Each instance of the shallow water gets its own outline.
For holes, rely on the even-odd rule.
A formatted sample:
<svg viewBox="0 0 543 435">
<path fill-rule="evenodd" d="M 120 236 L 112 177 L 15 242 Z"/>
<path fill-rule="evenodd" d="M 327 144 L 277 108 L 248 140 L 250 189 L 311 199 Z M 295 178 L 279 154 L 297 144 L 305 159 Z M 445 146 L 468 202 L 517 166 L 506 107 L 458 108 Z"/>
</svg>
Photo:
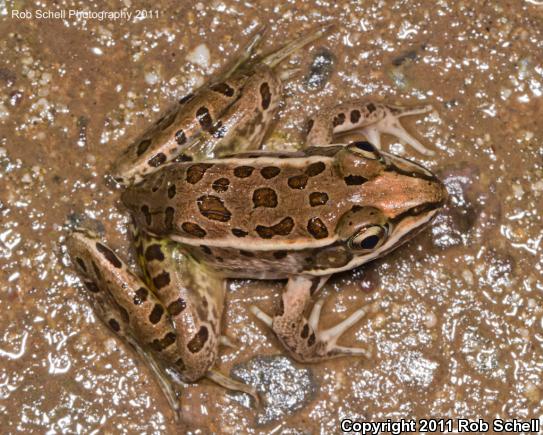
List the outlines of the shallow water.
<svg viewBox="0 0 543 435">
<path fill-rule="evenodd" d="M 37 19 L 36 10 L 118 10 L 119 2 L 59 2 L 42 7 L 28 5 L 35 18 L 13 19 L 10 11 L 28 3 L 0 1 L 0 305 L 0 422 L 4 432 L 172 432 L 186 427 L 202 433 L 335 433 L 342 418 L 369 420 L 434 417 L 484 419 L 540 418 L 543 413 L 543 292 L 542 261 L 543 129 L 543 7 L 532 1 L 488 2 L 439 1 L 285 2 L 222 0 L 174 5 L 164 1 L 149 18 L 127 20 Z M 431 229 L 391 254 L 360 269 L 334 277 L 323 290 L 327 298 L 322 323 L 329 326 L 364 304 L 371 313 L 343 338 L 343 342 L 366 346 L 374 352 L 371 360 L 345 358 L 297 368 L 309 371 L 312 384 L 303 400 L 262 426 L 243 400 L 206 381 L 185 387 L 181 397 L 185 422 L 178 426 L 150 371 L 94 317 L 62 247 L 68 225 L 85 218 L 100 221 L 111 245 L 124 257 L 131 255 L 126 235 L 127 217 L 119 202 L 119 194 L 104 183 L 109 166 L 122 150 L 169 106 L 223 66 L 260 25 L 269 24 L 268 49 L 331 20 L 337 28 L 284 64 L 301 69 L 286 85 L 284 102 L 267 148 L 302 142 L 304 120 L 318 108 L 361 97 L 405 104 L 432 102 L 435 111 L 406 123 L 437 155 L 426 158 L 396 142 L 385 147 L 416 160 L 441 175 L 452 197 Z M 285 354 L 275 338 L 247 310 L 252 303 L 271 313 L 277 308 L 281 284 L 236 280 L 229 290 L 225 319 L 226 333 L 237 341 L 237 350 L 225 349 L 219 363 L 223 373 L 257 356 Z M 135 12 L 141 4 L 126 0 L 124 10 Z M 321 55 L 320 68 L 313 62 Z"/>
</svg>

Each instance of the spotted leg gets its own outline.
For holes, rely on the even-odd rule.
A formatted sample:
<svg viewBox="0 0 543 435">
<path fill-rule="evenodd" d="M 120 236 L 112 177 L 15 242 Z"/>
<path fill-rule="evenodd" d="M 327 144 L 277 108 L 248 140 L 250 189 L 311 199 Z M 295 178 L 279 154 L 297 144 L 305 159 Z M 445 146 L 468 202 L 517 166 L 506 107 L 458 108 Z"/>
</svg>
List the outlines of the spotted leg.
<svg viewBox="0 0 543 435">
<path fill-rule="evenodd" d="M 345 103 L 324 111 L 308 121 L 308 132 L 306 142 L 306 146 L 325 146 L 333 142 L 334 136 L 352 131 L 361 131 L 371 143 L 380 148 L 380 134 L 390 134 L 405 142 L 421 153 L 427 155 L 431 155 L 435 153 L 428 149 L 406 131 L 399 121 L 400 117 L 423 114 L 429 112 L 433 109 L 430 105 L 419 106 L 408 108 L 369 102 L 356 102 Z"/>
<path fill-rule="evenodd" d="M 153 237 L 132 228 L 139 262 L 149 286 L 166 307 L 177 336 L 177 347 L 178 353 L 174 362 L 175 371 L 183 381 L 191 383 L 205 376 L 227 389 L 245 392 L 250 395 L 258 402 L 258 395 L 252 387 L 229 378 L 213 368 L 217 358 L 219 344 L 232 344 L 220 335 L 226 285 L 225 280 L 215 272 L 194 260 L 184 252 L 179 249 L 179 245 L 170 241 Z"/>
<path fill-rule="evenodd" d="M 309 278 L 298 276 L 290 278 L 282 295 L 282 313 L 272 318 L 253 305 L 250 309 L 258 318 L 271 327 L 278 338 L 297 361 L 304 362 L 315 362 L 347 355 L 352 355 L 369 357 L 371 353 L 364 349 L 338 345 L 337 341 L 346 330 L 352 326 L 365 315 L 364 309 L 358 309 L 345 320 L 333 327 L 325 330 L 320 330 L 318 326 L 321 310 L 324 300 L 317 300 L 307 320 L 304 314 L 313 294 L 323 286 L 328 277 L 318 278 Z"/>
<path fill-rule="evenodd" d="M 263 31 L 257 32 L 240 57 L 216 79 L 180 100 L 179 104 L 172 108 L 129 146 L 114 164 L 111 173 L 114 180 L 121 184 L 128 185 L 140 182 L 145 176 L 154 173 L 159 167 L 177 159 L 198 161 L 206 159 L 220 157 L 226 154 L 258 148 L 276 113 L 281 95 L 281 82 L 274 68 L 290 54 L 324 34 L 329 27 L 325 27 L 310 34 L 296 39 L 288 43 L 281 48 L 263 57 L 254 57 L 253 53 L 263 37 Z"/>
<path fill-rule="evenodd" d="M 129 271 L 126 266 L 110 248 L 100 242 L 96 235 L 88 231 L 77 229 L 68 237 L 66 244 L 70 255 L 81 276 L 88 291 L 87 295 L 97 316 L 141 356 L 155 375 L 164 394 L 178 419 L 180 408 L 175 389 L 170 379 L 163 370 L 161 362 L 175 357 L 176 349 L 176 333 L 164 314 L 165 308 L 162 304 L 148 288 L 145 283 Z"/>
</svg>

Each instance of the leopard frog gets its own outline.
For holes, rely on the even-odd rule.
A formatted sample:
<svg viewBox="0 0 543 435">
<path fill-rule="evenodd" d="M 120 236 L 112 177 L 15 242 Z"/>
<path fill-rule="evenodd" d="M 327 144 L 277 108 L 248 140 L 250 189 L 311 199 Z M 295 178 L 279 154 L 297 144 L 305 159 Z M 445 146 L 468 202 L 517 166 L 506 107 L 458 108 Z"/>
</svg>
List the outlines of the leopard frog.
<svg viewBox="0 0 543 435">
<path fill-rule="evenodd" d="M 226 278 L 287 279 L 279 312 L 271 316 L 252 306 L 251 311 L 270 328 L 292 357 L 301 362 L 314 362 L 344 355 L 371 357 L 370 350 L 337 344 L 338 338 L 365 314 L 364 308 L 355 309 L 349 317 L 330 329 L 318 328 L 322 300 L 318 300 L 307 318 L 305 313 L 316 293 L 333 273 L 354 269 L 393 250 L 427 226 L 448 197 L 444 186 L 430 171 L 409 160 L 380 150 L 379 139 L 382 133 L 393 134 L 423 153 L 431 153 L 402 127 L 398 118 L 428 112 L 431 106 L 406 108 L 368 101 L 354 101 L 328 109 L 309 120 L 307 139 L 302 151 L 272 153 L 257 150 L 276 113 L 281 94 L 281 78 L 275 67 L 290 53 L 323 35 L 323 30 L 307 35 L 262 58 L 253 54 L 263 35 L 259 31 L 240 56 L 223 74 L 184 99 L 150 128 L 122 155 L 112 171 L 114 179 L 127 186 L 121 199 L 133 216 L 132 231 L 141 274 L 133 273 L 114 251 L 89 230 L 76 228 L 67 239 L 68 251 L 83 280 L 97 315 L 117 334 L 133 346 L 155 372 L 173 408 L 179 409 L 175 391 L 182 382 L 193 382 L 205 376 L 227 388 L 255 394 L 253 388 L 229 378 L 214 368 L 220 343 L 229 343 L 221 334 Z M 355 131 L 366 139 L 347 143 L 333 143 L 338 135 Z"/>
</svg>

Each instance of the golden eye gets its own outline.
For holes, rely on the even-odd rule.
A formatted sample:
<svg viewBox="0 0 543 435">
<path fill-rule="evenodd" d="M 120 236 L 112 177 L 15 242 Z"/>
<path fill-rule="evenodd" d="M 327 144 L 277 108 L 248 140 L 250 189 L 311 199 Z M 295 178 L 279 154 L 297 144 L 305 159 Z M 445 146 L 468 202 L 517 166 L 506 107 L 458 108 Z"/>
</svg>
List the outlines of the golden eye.
<svg viewBox="0 0 543 435">
<path fill-rule="evenodd" d="M 374 145 L 367 141 L 358 141 L 350 144 L 351 149 L 355 152 L 370 160 L 377 160 L 381 158 L 380 153 Z"/>
<path fill-rule="evenodd" d="M 354 250 L 370 251 L 376 249 L 381 246 L 386 239 L 388 232 L 386 228 L 382 226 L 378 225 L 373 225 L 363 229 L 356 234 L 350 239 L 348 243 L 350 248 Z"/>
</svg>

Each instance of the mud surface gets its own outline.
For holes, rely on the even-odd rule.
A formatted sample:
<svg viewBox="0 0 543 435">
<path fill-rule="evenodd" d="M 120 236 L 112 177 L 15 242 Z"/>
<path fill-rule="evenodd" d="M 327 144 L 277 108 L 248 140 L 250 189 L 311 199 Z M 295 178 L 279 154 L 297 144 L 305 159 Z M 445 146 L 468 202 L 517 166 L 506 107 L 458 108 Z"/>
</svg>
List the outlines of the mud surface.
<svg viewBox="0 0 543 435">
<path fill-rule="evenodd" d="M 217 0 L 212 2 L 47 2 L 47 6 L 0 0 L 0 356 L 0 425 L 2 432 L 135 433 L 173 433 L 185 427 L 200 433 L 336 433 L 341 418 L 372 420 L 433 417 L 529 419 L 543 415 L 543 261 L 541 256 L 543 187 L 543 6 L 534 1 L 412 1 L 294 2 Z M 289 365 L 288 373 L 307 372 L 311 391 L 277 419 L 257 419 L 243 401 L 207 381 L 185 387 L 181 396 L 186 426 L 178 425 L 149 370 L 96 319 L 62 248 L 68 225 L 83 219 L 100 221 L 110 244 L 125 258 L 132 258 L 126 234 L 127 215 L 119 204 L 119 192 L 104 183 L 110 164 L 135 137 L 173 103 L 223 66 L 259 25 L 270 24 L 267 49 L 331 20 L 337 28 L 284 64 L 301 71 L 286 84 L 284 103 L 266 148 L 301 142 L 306 116 L 322 107 L 360 97 L 405 104 L 432 102 L 436 111 L 406 123 L 437 155 L 426 158 L 394 141 L 385 147 L 415 159 L 441 175 L 451 195 L 450 203 L 431 229 L 388 256 L 358 270 L 334 277 L 324 289 L 323 326 L 333 325 L 360 306 L 368 306 L 371 313 L 343 338 L 343 343 L 369 347 L 374 352 L 372 360 L 345 358 L 309 366 Z M 253 303 L 269 313 L 278 309 L 281 284 L 239 280 L 230 286 L 225 318 L 225 332 L 236 340 L 237 349 L 224 348 L 219 365 L 224 373 L 241 362 L 259 372 L 258 357 L 284 354 L 277 340 L 247 309 Z M 37 10 L 119 11 L 120 4 L 134 15 L 129 19 L 36 18 Z M 33 11 L 34 18 L 11 18 L 12 9 Z M 146 19 L 135 18 L 136 10 L 152 8 Z M 285 382 L 296 382 L 296 375 L 282 376 Z"/>
</svg>

